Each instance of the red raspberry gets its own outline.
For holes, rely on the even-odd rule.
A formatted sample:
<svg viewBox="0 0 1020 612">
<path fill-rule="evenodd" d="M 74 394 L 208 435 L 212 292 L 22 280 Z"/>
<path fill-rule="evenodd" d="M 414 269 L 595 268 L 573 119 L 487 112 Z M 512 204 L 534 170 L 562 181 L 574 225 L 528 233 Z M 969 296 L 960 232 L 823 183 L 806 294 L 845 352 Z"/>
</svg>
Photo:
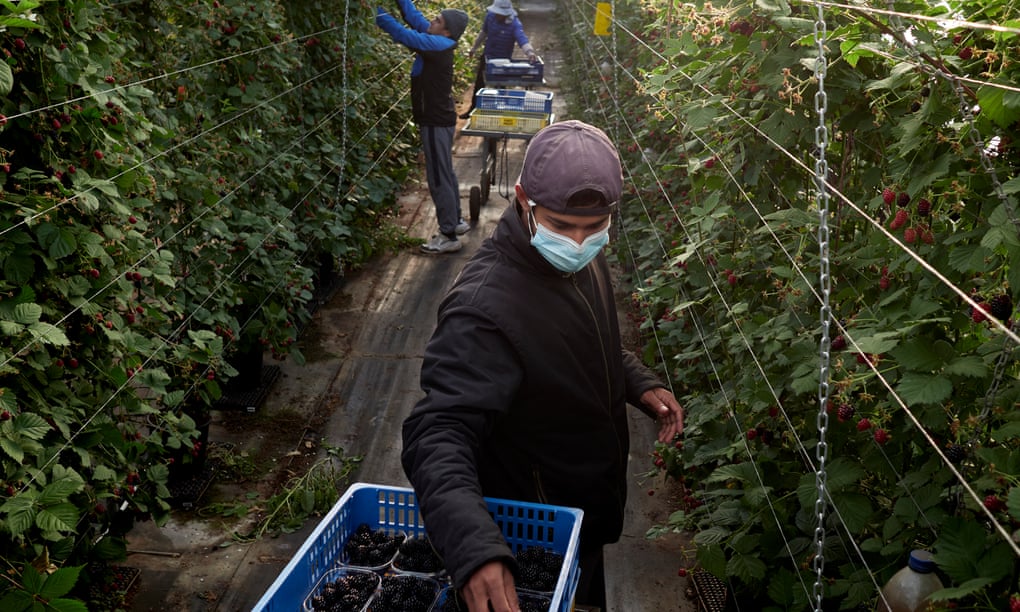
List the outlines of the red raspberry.
<svg viewBox="0 0 1020 612">
<path fill-rule="evenodd" d="M 687 576 L 687 569 L 682 567 L 678 569 L 678 576 L 683 577 Z"/>
<path fill-rule="evenodd" d="M 907 244 L 914 244 L 917 240 L 917 233 L 916 229 L 912 227 L 909 227 L 904 230 L 903 239 Z"/>
<path fill-rule="evenodd" d="M 750 429 L 746 431 L 746 436 L 748 440 L 753 440 L 757 437 L 758 433 L 756 429 Z"/>
<path fill-rule="evenodd" d="M 865 417 L 858 421 L 857 426 L 858 431 L 865 431 L 871 428 L 872 425 L 869 419 Z"/>
<path fill-rule="evenodd" d="M 989 311 L 989 305 L 985 302 L 979 302 L 977 307 L 972 308 L 971 315 L 972 320 L 976 323 L 981 323 L 987 320 L 987 315 Z"/>
<path fill-rule="evenodd" d="M 890 222 L 889 227 L 890 229 L 895 231 L 904 225 L 909 219 L 909 214 L 907 210 L 903 209 L 898 209 L 892 221 Z"/>
<path fill-rule="evenodd" d="M 882 193 L 882 197 L 885 204 L 890 205 L 895 201 L 896 195 L 894 191 L 889 188 L 885 188 Z"/>
<path fill-rule="evenodd" d="M 874 431 L 873 437 L 876 443 L 883 445 L 888 442 L 890 438 L 889 434 L 883 428 L 879 428 Z"/>
<path fill-rule="evenodd" d="M 1006 504 L 994 494 L 988 494 L 983 501 L 985 507 L 992 512 L 998 512 L 1006 508 Z"/>
<path fill-rule="evenodd" d="M 888 276 L 883 276 L 880 278 L 879 285 L 880 289 L 884 291 L 888 289 L 890 285 L 890 280 Z"/>
<path fill-rule="evenodd" d="M 1010 599 L 1010 612 L 1020 612 L 1020 595 L 1013 595 Z"/>
<path fill-rule="evenodd" d="M 917 214 L 922 217 L 925 217 L 929 215 L 931 208 L 931 202 L 927 199 L 923 198 L 918 201 L 917 210 Z"/>
</svg>

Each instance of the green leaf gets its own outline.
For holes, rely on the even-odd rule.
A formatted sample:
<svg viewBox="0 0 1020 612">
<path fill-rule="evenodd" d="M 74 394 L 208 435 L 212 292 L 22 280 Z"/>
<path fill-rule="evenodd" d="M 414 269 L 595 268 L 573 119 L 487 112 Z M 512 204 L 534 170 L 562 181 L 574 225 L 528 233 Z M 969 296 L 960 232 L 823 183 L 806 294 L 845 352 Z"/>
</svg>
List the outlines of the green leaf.
<svg viewBox="0 0 1020 612">
<path fill-rule="evenodd" d="M 953 389 L 952 382 L 939 375 L 929 375 L 912 372 L 905 372 L 896 388 L 897 392 L 906 404 L 910 405 L 938 403 L 949 398 Z"/>
<path fill-rule="evenodd" d="M 68 503 L 49 507 L 39 510 L 35 519 L 35 524 L 44 531 L 56 532 L 63 534 L 74 532 L 79 516 L 78 509 L 72 504 Z"/>
<path fill-rule="evenodd" d="M 5 96 L 10 93 L 13 87 L 14 80 L 13 73 L 9 65 L 4 62 L 0 62 L 0 96 Z"/>
<path fill-rule="evenodd" d="M 34 413 L 24 412 L 17 415 L 13 420 L 13 431 L 20 435 L 33 440 L 38 440 L 45 436 L 50 430 L 50 426 L 44 418 Z"/>
<path fill-rule="evenodd" d="M 6 527 L 12 536 L 19 537 L 33 524 L 35 516 L 35 511 L 32 498 L 24 493 L 7 500 L 0 508 L 0 514 L 7 514 Z"/>
<path fill-rule="evenodd" d="M 32 324 L 28 327 L 28 331 L 31 335 L 42 343 L 57 346 L 70 346 L 70 341 L 63 330 L 49 323 L 40 322 Z"/>
<path fill-rule="evenodd" d="M 936 551 L 935 558 L 937 564 L 953 581 L 961 584 L 979 576 L 976 570 L 979 561 L 986 553 L 986 533 L 984 528 L 978 521 L 970 521 L 953 517 L 945 520 L 934 547 Z"/>
<path fill-rule="evenodd" d="M 8 592 L 0 601 L 0 610 L 15 612 L 23 612 L 31 609 L 34 603 L 34 599 L 31 593 L 18 589 Z M 0 65 L 6 65 L 1 62 Z"/>
<path fill-rule="evenodd" d="M 55 259 L 59 259 L 65 257 L 74 253 L 77 247 L 77 243 L 74 235 L 68 228 L 61 228 L 55 240 L 49 245 L 49 255 Z"/>
<path fill-rule="evenodd" d="M 22 325 L 28 325 L 39 321 L 42 314 L 42 308 L 39 304 L 31 303 L 21 303 L 16 306 L 13 311 L 13 320 Z"/>
<path fill-rule="evenodd" d="M 717 577 L 722 578 L 726 577 L 726 557 L 724 552 L 720 546 L 714 545 L 705 545 L 697 547 L 696 554 L 700 566 Z"/>
<path fill-rule="evenodd" d="M 0 450 L 2 450 L 15 462 L 20 464 L 24 460 L 25 450 L 19 441 L 6 437 L 0 437 Z"/>
<path fill-rule="evenodd" d="M 58 612 L 89 612 L 85 603 L 79 600 L 59 598 L 48 602 L 48 612 L 50 608 Z"/>
<path fill-rule="evenodd" d="M 834 505 L 847 529 L 853 534 L 858 534 L 868 527 L 873 510 L 870 500 L 866 495 L 854 493 L 837 493 L 832 495 Z"/>
<path fill-rule="evenodd" d="M 726 540 L 730 535 L 731 531 L 720 527 L 711 527 L 698 532 L 694 537 L 694 542 L 700 546 L 718 544 Z"/>
<path fill-rule="evenodd" d="M 913 338 L 897 346 L 891 353 L 898 363 L 908 370 L 925 372 L 930 372 L 942 366 L 942 361 L 929 338 Z"/>
<path fill-rule="evenodd" d="M 39 497 L 38 502 L 44 506 L 63 503 L 73 494 L 76 493 L 84 488 L 84 483 L 79 479 L 71 477 L 66 477 L 52 482 L 43 489 Z"/>
<path fill-rule="evenodd" d="M 1011 487 L 1007 495 L 1007 506 L 1009 514 L 1016 520 L 1020 520 L 1020 488 L 1016 487 Z"/>
<path fill-rule="evenodd" d="M 736 576 L 747 583 L 751 583 L 765 577 L 767 567 L 761 559 L 754 555 L 734 555 L 727 564 L 727 575 Z"/>
<path fill-rule="evenodd" d="M 58 569 L 47 577 L 40 592 L 41 596 L 46 599 L 55 599 L 63 596 L 70 592 L 77 580 L 82 566 L 66 566 Z"/>
<path fill-rule="evenodd" d="M 993 582 L 990 578 L 982 577 L 969 580 L 956 587 L 950 588 L 944 588 L 929 595 L 928 599 L 932 601 L 947 601 L 959 599 L 970 595 L 977 592 L 985 586 Z"/>
<path fill-rule="evenodd" d="M 951 361 L 943 370 L 943 373 L 947 375 L 953 375 L 976 378 L 980 378 L 986 376 L 988 372 L 987 364 L 979 357 L 974 355 L 965 355 Z"/>
</svg>

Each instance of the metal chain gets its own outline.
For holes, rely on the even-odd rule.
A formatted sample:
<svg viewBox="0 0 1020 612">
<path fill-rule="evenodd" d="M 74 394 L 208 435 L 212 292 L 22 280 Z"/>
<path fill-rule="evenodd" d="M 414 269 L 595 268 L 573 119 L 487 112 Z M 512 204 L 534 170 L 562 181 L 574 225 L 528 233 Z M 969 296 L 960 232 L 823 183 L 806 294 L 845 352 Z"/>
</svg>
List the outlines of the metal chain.
<svg viewBox="0 0 1020 612">
<path fill-rule="evenodd" d="M 823 5 L 815 0 L 816 18 L 814 24 L 814 39 L 817 51 L 814 73 L 817 85 L 814 101 L 818 124 L 815 129 L 815 163 L 814 180 L 819 216 L 818 236 L 820 269 L 819 274 L 821 301 L 820 316 L 821 328 L 817 426 L 818 432 L 816 482 L 817 495 L 815 503 L 815 513 L 817 520 L 814 536 L 815 552 L 812 563 L 815 574 L 813 597 L 816 612 L 821 612 L 824 592 L 824 558 L 827 475 L 826 468 L 828 449 L 826 438 L 828 423 L 828 407 L 830 396 L 829 378 L 830 374 L 830 328 L 832 316 L 830 304 L 831 287 L 829 241 L 829 194 L 826 184 L 828 177 L 828 166 L 826 158 L 828 143 L 828 131 L 826 126 L 827 96 L 825 89 L 825 78 L 827 74 L 827 63 L 825 45 L 827 35 Z"/>
</svg>

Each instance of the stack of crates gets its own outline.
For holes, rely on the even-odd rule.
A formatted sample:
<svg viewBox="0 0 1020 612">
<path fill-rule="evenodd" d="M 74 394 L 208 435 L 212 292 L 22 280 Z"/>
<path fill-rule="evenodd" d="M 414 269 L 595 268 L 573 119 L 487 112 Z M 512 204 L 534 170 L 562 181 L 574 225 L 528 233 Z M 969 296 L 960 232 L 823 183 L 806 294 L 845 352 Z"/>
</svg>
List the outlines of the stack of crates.
<svg viewBox="0 0 1020 612">
<path fill-rule="evenodd" d="M 534 134 L 551 122 L 553 93 L 546 91 L 538 91 L 514 89 L 481 88 L 476 93 L 476 108 L 471 114 L 468 126 L 471 130 L 525 134 Z"/>
<path fill-rule="evenodd" d="M 357 483 L 351 486 L 319 524 L 255 606 L 253 612 L 292 612 L 300 609 L 327 574 L 340 568 L 344 545 L 360 524 L 367 524 L 371 529 L 403 534 L 407 537 L 424 537 L 425 526 L 419 513 L 414 492 L 408 488 Z M 540 546 L 563 556 L 563 562 L 554 591 L 549 598 L 549 612 L 570 612 L 574 605 L 574 598 L 580 575 L 578 553 L 580 529 L 583 513 L 575 508 L 486 498 L 486 506 L 514 553 L 529 546 Z"/>
</svg>

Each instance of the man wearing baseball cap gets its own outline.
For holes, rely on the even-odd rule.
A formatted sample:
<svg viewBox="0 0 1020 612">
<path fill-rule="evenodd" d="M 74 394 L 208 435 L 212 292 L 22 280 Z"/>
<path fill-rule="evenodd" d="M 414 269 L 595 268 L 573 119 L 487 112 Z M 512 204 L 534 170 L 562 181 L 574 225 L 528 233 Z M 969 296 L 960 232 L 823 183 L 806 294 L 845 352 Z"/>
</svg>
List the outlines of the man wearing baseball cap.
<svg viewBox="0 0 1020 612">
<path fill-rule="evenodd" d="M 416 53 L 411 69 L 411 95 L 412 117 L 420 129 L 427 181 L 436 212 L 439 232 L 420 248 L 428 254 L 451 253 L 463 248 L 458 238 L 472 227 L 463 219 L 460 201 L 459 182 L 453 167 L 452 148 L 457 118 L 452 92 L 454 65 L 454 50 L 468 23 L 468 15 L 463 11 L 455 9 L 444 9 L 430 21 L 417 9 L 412 0 L 397 0 L 397 4 L 407 28 L 382 8 L 377 8 L 376 24 L 394 40 Z"/>
<path fill-rule="evenodd" d="M 659 441 L 668 442 L 683 431 L 683 411 L 671 392 L 621 343 L 611 274 L 603 249 L 622 190 L 622 171 L 616 148 L 601 130 L 580 121 L 565 121 L 543 128 L 529 143 L 513 201 L 490 236 L 468 262 L 439 307 L 437 327 L 426 348 L 421 373 L 422 398 L 403 424 L 402 465 L 415 491 L 428 533 L 471 612 L 517 610 L 515 557 L 482 501 L 484 496 L 581 508 L 583 512 L 579 556 L 581 571 L 575 602 L 605 608 L 602 547 L 619 539 L 623 524 L 629 443 L 627 405 L 634 405 L 659 422 Z"/>
</svg>

